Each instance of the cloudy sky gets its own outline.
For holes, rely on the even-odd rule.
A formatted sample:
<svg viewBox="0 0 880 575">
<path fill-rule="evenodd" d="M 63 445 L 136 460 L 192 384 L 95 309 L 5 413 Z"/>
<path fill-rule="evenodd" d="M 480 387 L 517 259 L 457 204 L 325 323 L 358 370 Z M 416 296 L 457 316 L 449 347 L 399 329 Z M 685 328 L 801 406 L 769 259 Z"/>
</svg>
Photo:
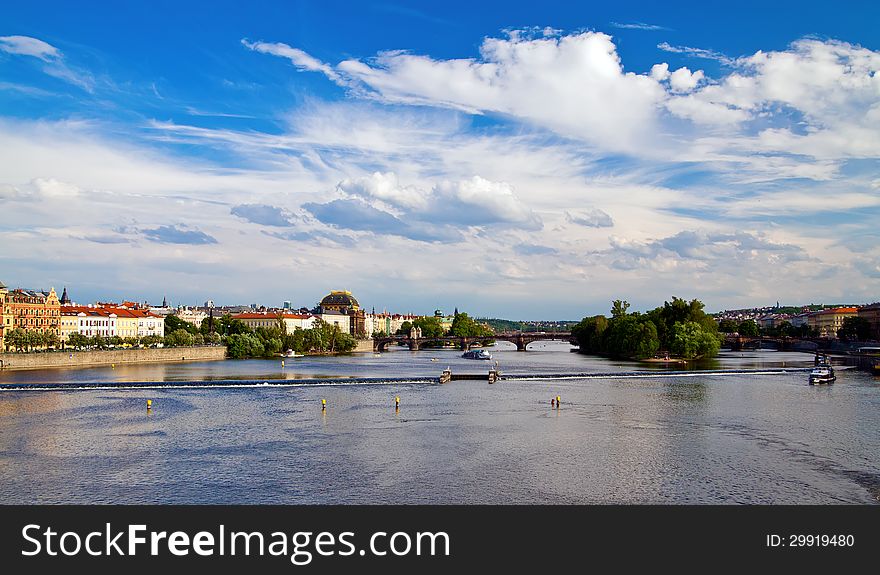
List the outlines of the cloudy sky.
<svg viewBox="0 0 880 575">
<path fill-rule="evenodd" d="M 11 287 L 68 288 L 75 300 L 132 299 L 190 304 L 204 302 L 312 305 L 331 289 L 350 289 L 366 307 L 428 314 L 436 308 L 514 319 L 574 319 L 608 311 L 612 298 L 628 299 L 637 310 L 653 307 L 674 296 L 703 299 L 710 311 L 757 305 L 877 301 L 880 297 L 880 14 L 877 2 L 822 3 L 742 2 L 718 10 L 701 3 L 628 3 L 624 8 L 566 2 L 447 2 L 441 3 L 349 2 L 221 2 L 185 7 L 163 1 L 100 7 L 50 2 L 9 4 L 0 9 L 0 280 Z"/>
</svg>

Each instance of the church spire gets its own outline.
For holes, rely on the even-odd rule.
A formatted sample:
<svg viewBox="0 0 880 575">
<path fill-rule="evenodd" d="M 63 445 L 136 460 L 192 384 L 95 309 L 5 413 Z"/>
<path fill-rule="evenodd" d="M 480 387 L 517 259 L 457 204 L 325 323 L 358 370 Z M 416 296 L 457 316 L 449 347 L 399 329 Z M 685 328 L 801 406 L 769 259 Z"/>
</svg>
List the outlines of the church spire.
<svg viewBox="0 0 880 575">
<path fill-rule="evenodd" d="M 60 300 L 60 304 L 63 305 L 69 305 L 71 302 L 67 292 L 66 286 L 64 286 L 62 295 Z"/>
<path fill-rule="evenodd" d="M 163 296 L 163 298 L 162 307 L 164 308 L 168 307 L 167 301 L 167 297 L 165 296 Z"/>
</svg>

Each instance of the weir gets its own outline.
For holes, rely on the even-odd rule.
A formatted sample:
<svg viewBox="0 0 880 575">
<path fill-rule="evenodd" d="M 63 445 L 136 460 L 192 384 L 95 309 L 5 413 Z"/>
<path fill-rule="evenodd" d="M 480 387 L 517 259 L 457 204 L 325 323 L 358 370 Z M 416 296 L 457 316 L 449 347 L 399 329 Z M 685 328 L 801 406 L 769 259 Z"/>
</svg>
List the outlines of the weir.
<svg viewBox="0 0 880 575">
<path fill-rule="evenodd" d="M 575 380 L 637 378 L 694 377 L 704 375 L 734 375 L 741 374 L 762 375 L 807 372 L 812 368 L 772 368 L 768 369 L 742 369 L 687 371 L 647 371 L 572 373 L 543 373 L 503 374 L 496 370 L 491 370 L 486 374 L 455 374 L 446 369 L 439 378 L 434 376 L 423 376 L 388 378 L 374 377 L 289 379 L 259 380 L 216 380 L 114 382 L 0 383 L 0 391 L 60 391 L 126 389 L 248 388 L 311 386 L 352 385 L 438 384 L 456 380 L 477 380 L 492 383 L 496 381 Z"/>
</svg>

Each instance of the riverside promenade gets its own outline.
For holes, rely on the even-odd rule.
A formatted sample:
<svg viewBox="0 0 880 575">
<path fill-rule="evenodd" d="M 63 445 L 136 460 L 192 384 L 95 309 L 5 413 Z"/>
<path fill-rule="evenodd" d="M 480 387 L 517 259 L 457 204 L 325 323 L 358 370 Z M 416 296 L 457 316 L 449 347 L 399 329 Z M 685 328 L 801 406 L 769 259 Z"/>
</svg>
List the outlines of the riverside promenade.
<svg viewBox="0 0 880 575">
<path fill-rule="evenodd" d="M 222 360 L 226 358 L 226 346 L 193 346 L 189 347 L 132 349 L 80 351 L 73 350 L 23 353 L 0 353 L 0 370 L 17 370 L 74 367 L 84 367 L 119 364 Z"/>
</svg>

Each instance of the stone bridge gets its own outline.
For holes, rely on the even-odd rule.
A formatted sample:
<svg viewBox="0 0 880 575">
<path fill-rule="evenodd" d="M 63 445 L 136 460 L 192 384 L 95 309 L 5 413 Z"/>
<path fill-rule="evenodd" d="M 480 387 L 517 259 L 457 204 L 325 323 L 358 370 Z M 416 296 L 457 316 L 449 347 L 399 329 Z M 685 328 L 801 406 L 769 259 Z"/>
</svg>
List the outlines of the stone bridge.
<svg viewBox="0 0 880 575">
<path fill-rule="evenodd" d="M 760 348 L 763 344 L 768 343 L 776 345 L 778 350 L 783 351 L 801 351 L 808 350 L 823 349 L 827 347 L 829 342 L 828 338 L 804 338 L 782 337 L 758 336 L 743 336 L 727 335 L 724 339 L 723 346 L 734 351 L 739 351 L 750 348 Z"/>
<path fill-rule="evenodd" d="M 537 341 L 557 340 L 570 342 L 577 345 L 570 332 L 549 333 L 545 332 L 506 332 L 484 337 L 465 337 L 457 336 L 427 337 L 414 337 L 403 335 L 387 336 L 373 339 L 373 349 L 377 352 L 387 351 L 387 345 L 402 344 L 407 345 L 411 351 L 417 351 L 427 344 L 443 344 L 450 342 L 460 349 L 465 350 L 478 343 L 484 345 L 492 341 L 507 341 L 513 343 L 517 346 L 517 351 L 526 351 L 528 344 Z"/>
</svg>

